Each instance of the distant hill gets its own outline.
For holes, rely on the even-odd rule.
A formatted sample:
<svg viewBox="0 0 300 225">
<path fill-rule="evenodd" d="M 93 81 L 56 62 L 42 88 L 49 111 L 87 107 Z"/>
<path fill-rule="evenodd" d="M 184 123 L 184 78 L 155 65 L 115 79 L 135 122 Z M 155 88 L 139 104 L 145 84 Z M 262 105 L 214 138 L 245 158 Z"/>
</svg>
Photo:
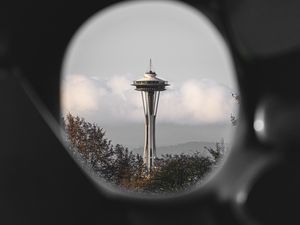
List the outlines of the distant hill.
<svg viewBox="0 0 300 225">
<path fill-rule="evenodd" d="M 188 142 L 175 145 L 163 146 L 157 146 L 157 149 L 156 149 L 158 157 L 164 154 L 180 154 L 182 153 L 191 154 L 197 151 L 200 152 L 205 156 L 208 154 L 209 154 L 205 148 L 203 147 L 210 147 L 215 148 L 216 144 L 215 142 L 200 142 L 195 141 L 191 142 Z M 143 153 L 143 148 L 142 146 L 137 148 L 132 149 L 133 152 L 142 155 Z"/>
</svg>

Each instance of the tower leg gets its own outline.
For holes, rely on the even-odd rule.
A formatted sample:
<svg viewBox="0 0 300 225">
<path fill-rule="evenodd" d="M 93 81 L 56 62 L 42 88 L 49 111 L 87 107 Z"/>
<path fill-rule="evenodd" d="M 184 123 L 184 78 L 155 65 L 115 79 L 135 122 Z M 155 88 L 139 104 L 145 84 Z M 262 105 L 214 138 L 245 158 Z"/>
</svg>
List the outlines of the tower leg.
<svg viewBox="0 0 300 225">
<path fill-rule="evenodd" d="M 148 172 L 151 172 L 153 170 L 154 162 L 156 156 L 155 135 L 155 120 L 156 114 L 155 116 L 156 110 L 155 111 L 156 106 L 155 93 L 154 91 L 148 91 L 150 92 L 146 92 L 142 93 L 144 110 L 145 114 L 145 137 L 144 154 L 143 158 L 144 162 L 146 165 Z"/>
<path fill-rule="evenodd" d="M 146 113 L 145 118 L 145 122 L 144 137 L 144 148 L 143 157 L 143 161 L 146 166 L 147 170 L 148 168 L 148 158 L 149 160 L 148 148 L 149 143 L 148 139 L 149 141 L 148 136 L 148 116 Z"/>
</svg>

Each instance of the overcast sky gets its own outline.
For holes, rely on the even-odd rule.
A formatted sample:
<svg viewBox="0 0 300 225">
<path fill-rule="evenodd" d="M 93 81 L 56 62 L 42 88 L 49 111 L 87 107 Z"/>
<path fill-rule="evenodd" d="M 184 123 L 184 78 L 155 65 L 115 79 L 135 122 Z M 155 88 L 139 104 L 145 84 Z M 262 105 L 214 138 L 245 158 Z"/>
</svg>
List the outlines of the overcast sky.
<svg viewBox="0 0 300 225">
<path fill-rule="evenodd" d="M 143 144 L 144 120 L 141 96 L 130 84 L 134 80 L 141 78 L 149 68 L 149 59 L 152 58 L 153 68 L 160 78 L 168 80 L 171 85 L 161 96 L 158 109 L 157 124 L 157 145 L 164 145 L 180 143 L 188 141 L 215 141 L 221 137 L 228 138 L 232 129 L 230 122 L 230 114 L 235 112 L 236 103 L 230 94 L 237 92 L 231 60 L 226 45 L 218 32 L 207 18 L 195 10 L 180 3 L 157 1 L 140 1 L 116 5 L 95 15 L 84 24 L 80 28 L 72 40 L 65 57 L 62 82 L 62 102 L 63 114 L 69 112 L 83 117 L 87 120 L 95 123 L 107 130 L 107 134 L 113 142 L 133 146 L 139 146 Z"/>
</svg>

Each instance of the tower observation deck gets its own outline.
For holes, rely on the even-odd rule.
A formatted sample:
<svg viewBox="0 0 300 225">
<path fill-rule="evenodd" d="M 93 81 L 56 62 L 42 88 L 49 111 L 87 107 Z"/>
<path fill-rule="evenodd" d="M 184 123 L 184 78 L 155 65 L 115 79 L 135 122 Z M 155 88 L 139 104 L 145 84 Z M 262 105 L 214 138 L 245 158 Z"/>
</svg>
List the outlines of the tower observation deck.
<svg viewBox="0 0 300 225">
<path fill-rule="evenodd" d="M 155 133 L 155 122 L 159 100 L 160 92 L 166 90 L 166 86 L 169 86 L 168 82 L 164 80 L 158 78 L 156 73 L 152 71 L 151 58 L 150 61 L 150 70 L 144 74 L 144 77 L 135 81 L 131 84 L 136 87 L 135 91 L 136 90 L 141 92 L 143 106 L 145 118 L 145 138 L 144 147 L 143 160 L 149 173 L 152 171 L 154 164 L 154 160 L 156 157 Z"/>
</svg>

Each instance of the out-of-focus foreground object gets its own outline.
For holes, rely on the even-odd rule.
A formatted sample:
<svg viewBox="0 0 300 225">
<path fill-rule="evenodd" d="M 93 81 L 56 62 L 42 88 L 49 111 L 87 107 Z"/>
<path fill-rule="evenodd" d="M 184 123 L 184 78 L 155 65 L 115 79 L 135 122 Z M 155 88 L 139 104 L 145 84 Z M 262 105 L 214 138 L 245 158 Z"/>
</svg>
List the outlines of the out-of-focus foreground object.
<svg viewBox="0 0 300 225">
<path fill-rule="evenodd" d="M 0 116 L 2 120 L 0 131 L 0 224 L 9 224 L 167 224 L 300 224 L 296 206 L 299 201 L 299 154 L 300 136 L 299 127 L 300 91 L 297 80 L 300 73 L 300 2 L 296 0 L 285 1 L 255 0 L 222 0 L 185 1 L 207 15 L 221 32 L 228 43 L 234 60 L 240 90 L 241 102 L 240 116 L 236 140 L 230 155 L 225 161 L 222 170 L 217 173 L 204 188 L 173 199 L 159 201 L 116 197 L 104 193 L 83 171 L 69 155 L 59 137 L 59 119 L 60 69 L 65 49 L 73 34 L 86 19 L 98 11 L 118 1 L 89 1 L 68 3 L 60 1 L 11 1 L 1 2 L 0 15 Z"/>
</svg>

